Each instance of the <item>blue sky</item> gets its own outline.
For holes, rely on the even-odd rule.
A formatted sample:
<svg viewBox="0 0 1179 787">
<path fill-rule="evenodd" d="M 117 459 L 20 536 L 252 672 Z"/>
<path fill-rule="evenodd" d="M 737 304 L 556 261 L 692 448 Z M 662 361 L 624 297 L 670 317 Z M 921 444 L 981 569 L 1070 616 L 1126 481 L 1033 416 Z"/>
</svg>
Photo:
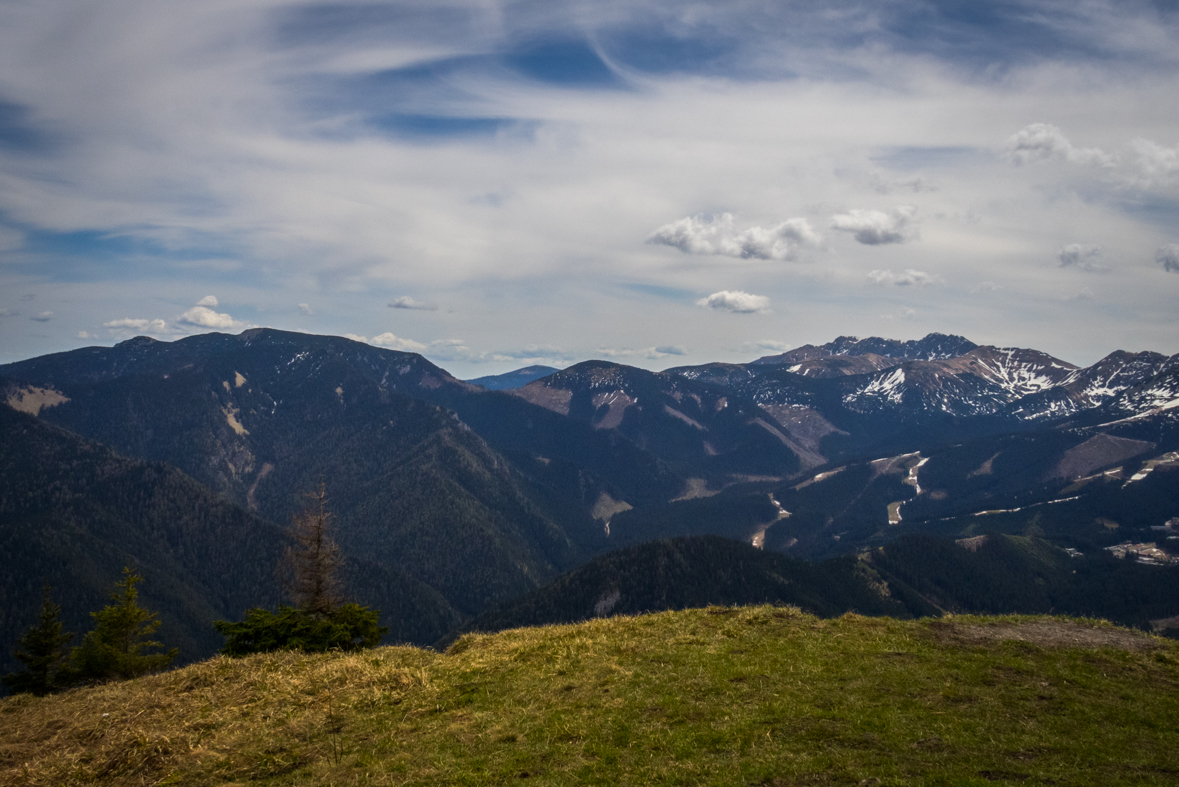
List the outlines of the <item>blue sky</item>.
<svg viewBox="0 0 1179 787">
<path fill-rule="evenodd" d="M 164 339 L 257 326 L 356 336 L 381 346 L 418 351 L 460 376 L 471 377 L 534 363 L 562 365 L 596 356 L 653 368 L 718 360 L 739 361 L 844 334 L 913 338 L 931 331 L 963 334 L 981 344 L 1034 347 L 1085 365 L 1116 349 L 1179 350 L 1179 2 L 967 2 L 559 2 L 304 2 L 241 0 L 179 4 L 110 0 L 84 6 L 57 0 L 9 0 L 0 7 L 0 362 L 148 334 Z"/>
</svg>

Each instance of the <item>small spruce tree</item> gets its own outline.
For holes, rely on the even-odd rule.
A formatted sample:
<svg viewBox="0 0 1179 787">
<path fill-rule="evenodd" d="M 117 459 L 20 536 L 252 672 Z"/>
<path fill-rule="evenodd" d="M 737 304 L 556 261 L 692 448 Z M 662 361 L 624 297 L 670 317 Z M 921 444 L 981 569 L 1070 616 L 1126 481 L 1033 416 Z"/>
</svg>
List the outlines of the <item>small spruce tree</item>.
<svg viewBox="0 0 1179 787">
<path fill-rule="evenodd" d="M 227 640 L 222 652 L 230 657 L 279 650 L 299 650 L 307 652 L 348 651 L 376 646 L 389 627 L 379 627 L 379 612 L 350 602 L 344 604 L 342 587 L 336 572 L 343 562 L 341 553 L 331 537 L 331 514 L 327 509 L 326 486 L 322 482 L 317 491 L 307 495 L 309 503 L 293 517 L 290 533 L 293 543 L 285 552 L 278 571 L 281 584 L 295 606 L 281 605 L 277 613 L 259 608 L 248 609 L 244 622 L 214 621 L 214 626 Z"/>
<path fill-rule="evenodd" d="M 75 635 L 61 631 L 63 627 L 60 617 L 61 608 L 51 600 L 50 588 L 47 584 L 44 589 L 44 597 L 38 620 L 19 640 L 14 656 L 26 666 L 21 672 L 6 675 L 1 679 L 11 693 L 31 693 L 37 696 L 43 696 L 66 687 L 72 682 L 72 675 L 68 665 L 69 651 L 65 648 Z"/>
<path fill-rule="evenodd" d="M 95 627 L 71 653 L 71 660 L 79 678 L 85 682 L 130 678 L 165 668 L 176 658 L 178 648 L 160 654 L 147 652 L 162 647 L 161 643 L 148 639 L 160 626 L 157 614 L 139 606 L 137 585 L 144 579 L 126 566 L 111 595 L 112 603 L 91 615 L 95 621 Z"/>
<path fill-rule="evenodd" d="M 314 617 L 327 617 L 343 603 L 341 587 L 337 572 L 342 563 L 340 551 L 331 536 L 331 515 L 327 508 L 326 486 L 321 482 L 317 491 L 307 494 L 308 504 L 294 516 L 289 533 L 294 543 L 285 550 L 279 578 L 296 608 Z"/>
</svg>

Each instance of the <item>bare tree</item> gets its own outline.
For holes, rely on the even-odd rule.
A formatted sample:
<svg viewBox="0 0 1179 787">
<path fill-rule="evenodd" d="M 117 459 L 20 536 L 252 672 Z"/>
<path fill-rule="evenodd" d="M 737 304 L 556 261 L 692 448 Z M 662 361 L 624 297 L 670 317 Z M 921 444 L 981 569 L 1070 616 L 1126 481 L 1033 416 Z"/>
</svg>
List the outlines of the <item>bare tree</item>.
<svg viewBox="0 0 1179 787">
<path fill-rule="evenodd" d="M 341 554 L 331 535 L 331 515 L 327 508 L 325 485 L 321 482 L 317 491 L 307 494 L 308 502 L 301 511 L 294 515 L 289 533 L 294 543 L 285 550 L 280 575 L 284 589 L 297 608 L 314 616 L 328 616 L 343 603 L 341 584 L 336 573 L 342 562 Z"/>
</svg>

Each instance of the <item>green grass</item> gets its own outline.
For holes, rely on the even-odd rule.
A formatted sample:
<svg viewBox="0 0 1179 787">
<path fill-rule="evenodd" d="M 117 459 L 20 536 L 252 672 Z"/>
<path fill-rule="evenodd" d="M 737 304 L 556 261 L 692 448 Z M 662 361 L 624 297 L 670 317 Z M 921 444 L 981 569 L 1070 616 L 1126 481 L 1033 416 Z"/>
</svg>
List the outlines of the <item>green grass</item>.
<svg viewBox="0 0 1179 787">
<path fill-rule="evenodd" d="M 823 621 L 790 608 L 752 607 L 685 611 L 463 637 L 445 654 L 409 648 L 386 648 L 346 655 L 281 654 L 211 661 L 157 676 L 44 698 L 16 697 L 0 701 L 0 784 L 116 784 L 499 785 L 503 784 L 702 785 L 1021 785 L 1167 784 L 1179 781 L 1179 645 L 1093 621 L 1019 617 L 908 621 L 852 616 Z"/>
</svg>

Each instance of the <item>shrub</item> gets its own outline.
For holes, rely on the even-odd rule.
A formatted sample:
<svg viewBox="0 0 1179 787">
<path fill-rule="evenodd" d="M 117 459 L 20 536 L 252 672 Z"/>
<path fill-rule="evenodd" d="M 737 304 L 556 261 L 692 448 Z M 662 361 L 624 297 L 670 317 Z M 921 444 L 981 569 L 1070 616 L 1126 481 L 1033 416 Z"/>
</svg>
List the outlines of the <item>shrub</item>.
<svg viewBox="0 0 1179 787">
<path fill-rule="evenodd" d="M 325 614 L 315 614 L 305 610 L 283 605 L 277 612 L 256 608 L 247 611 L 245 620 L 240 622 L 214 621 L 214 627 L 227 639 L 222 651 L 225 655 L 236 656 L 280 650 L 299 650 L 307 652 L 322 652 L 331 650 L 352 651 L 376 646 L 389 628 L 378 626 L 379 612 L 348 602 Z"/>
</svg>

